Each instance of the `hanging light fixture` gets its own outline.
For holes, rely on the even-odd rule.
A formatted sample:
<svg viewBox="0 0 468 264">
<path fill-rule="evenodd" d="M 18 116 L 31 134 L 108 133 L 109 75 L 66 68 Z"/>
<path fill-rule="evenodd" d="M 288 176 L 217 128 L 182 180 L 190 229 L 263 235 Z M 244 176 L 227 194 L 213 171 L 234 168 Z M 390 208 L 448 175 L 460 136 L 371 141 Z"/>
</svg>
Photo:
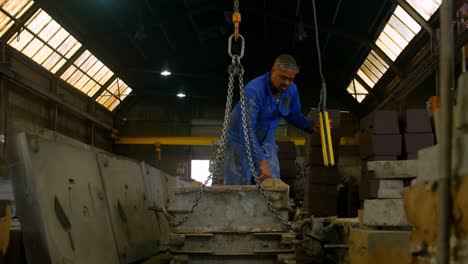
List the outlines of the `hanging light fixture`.
<svg viewBox="0 0 468 264">
<path fill-rule="evenodd" d="M 186 93 L 182 90 L 180 90 L 179 92 L 178 90 L 177 97 L 182 98 L 186 97 Z"/>
<path fill-rule="evenodd" d="M 171 75 L 171 74 L 170 70 L 166 69 L 162 69 L 160 74 L 163 76 L 167 76 Z"/>
<path fill-rule="evenodd" d="M 160 74 L 163 76 L 168 76 L 172 74 L 171 72 L 167 61 L 165 61 L 164 65 L 161 70 Z"/>
</svg>

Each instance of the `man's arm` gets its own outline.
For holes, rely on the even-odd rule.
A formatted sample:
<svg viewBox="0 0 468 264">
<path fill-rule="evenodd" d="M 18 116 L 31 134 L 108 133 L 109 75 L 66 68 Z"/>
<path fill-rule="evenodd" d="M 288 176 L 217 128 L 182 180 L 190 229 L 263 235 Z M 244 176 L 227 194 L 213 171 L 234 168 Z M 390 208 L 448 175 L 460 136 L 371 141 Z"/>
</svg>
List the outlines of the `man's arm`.
<svg viewBox="0 0 468 264">
<path fill-rule="evenodd" d="M 296 91 L 292 98 L 290 106 L 290 112 L 285 118 L 288 122 L 308 133 L 310 134 L 314 132 L 315 121 L 308 119 L 305 115 L 301 113 L 301 108 L 299 96 L 296 89 Z"/>
<path fill-rule="evenodd" d="M 271 171 L 267 161 L 266 162 L 265 154 L 259 143 L 258 139 L 256 137 L 256 124 L 259 114 L 261 110 L 262 101 L 261 94 L 258 94 L 258 91 L 255 91 L 254 87 L 247 85 L 245 90 L 246 103 L 251 126 L 254 137 L 249 139 L 250 145 L 255 145 L 257 150 L 259 162 L 260 162 L 259 166 L 260 174 L 259 176 L 261 181 L 271 177 Z M 243 126 L 241 121 L 240 131 L 241 139 L 243 144 L 245 145 Z M 252 150 L 252 158 L 255 155 Z"/>
<path fill-rule="evenodd" d="M 249 134 L 250 141 L 250 145 L 255 144 L 258 153 L 258 157 L 260 161 L 265 160 L 265 154 L 262 149 L 256 136 L 256 124 L 262 103 L 262 101 L 259 94 L 256 93 L 254 87 L 247 85 L 244 91 L 245 91 L 246 103 L 251 126 L 254 137 L 251 139 Z M 243 125 L 241 120 L 240 133 L 242 142 L 245 146 Z M 254 158 L 254 154 L 252 150 L 252 155 Z"/>
</svg>

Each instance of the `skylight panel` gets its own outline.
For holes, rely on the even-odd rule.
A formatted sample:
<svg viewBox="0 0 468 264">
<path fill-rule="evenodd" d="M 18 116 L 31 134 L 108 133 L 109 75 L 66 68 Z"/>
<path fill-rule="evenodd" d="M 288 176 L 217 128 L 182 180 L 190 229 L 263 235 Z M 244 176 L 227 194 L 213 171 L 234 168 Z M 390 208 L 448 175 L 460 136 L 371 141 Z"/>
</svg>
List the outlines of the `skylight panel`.
<svg viewBox="0 0 468 264">
<path fill-rule="evenodd" d="M 378 56 L 379 55 L 372 50 L 371 51 L 357 72 L 358 76 L 371 88 L 373 88 L 387 70 L 390 67 Z"/>
<path fill-rule="evenodd" d="M 100 61 L 88 50 L 85 50 L 74 62 L 61 76 L 62 79 L 66 81 L 73 86 L 89 96 L 94 96 L 95 93 L 115 74 Z"/>
<path fill-rule="evenodd" d="M 2 12 L 6 13 L 10 16 L 16 19 L 20 17 L 28 8 L 32 6 L 34 2 L 30 0 L 3 0 L 1 1 L 0 2 L 0 6 L 2 10 Z"/>
<path fill-rule="evenodd" d="M 18 19 L 21 16 L 33 5 L 33 1 L 29 0 L 2 0 L 0 3 L 0 37 L 4 35 L 11 27 L 14 23 L 14 20 Z"/>
<path fill-rule="evenodd" d="M 88 51 L 86 52 L 85 52 L 76 60 L 75 65 L 80 68 L 80 70 L 86 73 L 87 74 L 97 82 L 102 85 L 110 79 L 110 78 L 113 74 L 114 73 L 101 62 L 93 55 Z M 99 63 L 103 65 L 99 71 L 91 71 L 92 66 L 98 62 L 99 61 Z"/>
<path fill-rule="evenodd" d="M 122 101 L 131 93 L 132 89 L 120 79 L 116 79 L 97 99 L 96 101 L 111 111 Z"/>
<path fill-rule="evenodd" d="M 441 0 L 406 0 L 425 20 L 429 20 L 433 14 L 437 11 L 441 4 Z"/>
<path fill-rule="evenodd" d="M 82 45 L 43 10 L 39 9 L 25 24 L 24 29 L 14 35 L 8 42 L 9 45 L 21 52 L 45 68 L 55 74 L 65 63 Z"/>
<path fill-rule="evenodd" d="M 114 109 L 109 107 L 117 100 L 117 98 L 113 96 L 110 92 L 106 91 L 104 91 L 99 97 L 97 100 L 98 102 L 99 103 L 111 111 Z"/>
<path fill-rule="evenodd" d="M 414 37 L 421 29 L 421 26 L 405 11 L 398 5 L 393 14 L 379 36 L 376 42 L 377 46 L 393 61 L 398 57 L 403 50 Z"/>
<path fill-rule="evenodd" d="M 22 15 L 24 14 L 24 12 L 32 6 L 34 2 L 30 0 L 9 0 L 5 1 L 1 1 L 2 3 L 0 4 L 2 9 L 6 12 L 12 16 L 17 19 Z"/>
<path fill-rule="evenodd" d="M 347 89 L 348 93 L 352 95 L 359 103 L 361 103 L 367 95 L 368 93 L 367 91 L 361 83 L 355 79 L 353 79 Z"/>
<path fill-rule="evenodd" d="M 14 21 L 9 18 L 9 17 L 2 13 L 0 13 L 0 36 L 3 36 L 8 29 L 13 25 Z"/>
</svg>

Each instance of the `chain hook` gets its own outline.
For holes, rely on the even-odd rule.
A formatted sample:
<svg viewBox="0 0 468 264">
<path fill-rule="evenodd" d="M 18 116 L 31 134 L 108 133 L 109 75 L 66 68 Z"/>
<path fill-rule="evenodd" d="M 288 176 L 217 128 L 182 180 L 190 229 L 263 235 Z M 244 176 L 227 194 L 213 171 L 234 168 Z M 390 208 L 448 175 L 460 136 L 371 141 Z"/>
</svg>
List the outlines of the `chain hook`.
<svg viewBox="0 0 468 264">
<path fill-rule="evenodd" d="M 232 51 L 232 46 L 234 34 L 233 34 L 229 37 L 228 42 L 228 53 L 231 58 L 233 58 L 233 56 L 238 55 L 238 62 L 240 65 L 240 60 L 244 55 L 245 45 L 245 41 L 244 37 L 240 34 L 239 33 L 239 38 L 241 42 L 241 48 L 239 54 L 234 54 Z"/>
</svg>

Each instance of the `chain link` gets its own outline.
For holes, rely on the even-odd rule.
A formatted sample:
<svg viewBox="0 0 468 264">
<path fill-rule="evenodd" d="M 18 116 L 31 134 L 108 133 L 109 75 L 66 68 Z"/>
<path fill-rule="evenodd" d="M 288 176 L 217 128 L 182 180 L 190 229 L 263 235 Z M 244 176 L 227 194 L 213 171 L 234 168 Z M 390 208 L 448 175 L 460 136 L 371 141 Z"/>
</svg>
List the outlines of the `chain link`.
<svg viewBox="0 0 468 264">
<path fill-rule="evenodd" d="M 220 175 L 224 161 L 224 154 L 226 146 L 228 133 L 228 126 L 230 122 L 230 114 L 232 107 L 233 93 L 235 80 L 234 77 L 238 74 L 238 70 L 237 65 L 239 61 L 240 64 L 240 59 L 235 59 L 236 55 L 234 56 L 231 64 L 228 68 L 229 79 L 228 86 L 224 120 L 223 125 L 221 138 L 221 142 L 216 154 L 215 160 L 212 171 L 197 194 L 195 201 L 190 210 L 183 216 L 180 219 L 172 221 L 172 226 L 177 226 L 183 223 L 192 215 L 195 208 L 197 207 L 208 182 L 213 178 L 213 175 Z"/>
<path fill-rule="evenodd" d="M 291 227 L 291 223 L 286 219 L 280 216 L 278 212 L 273 206 L 273 205 L 266 194 L 264 189 L 260 181 L 255 164 L 260 164 L 257 147 L 255 143 L 255 138 L 248 113 L 246 98 L 244 90 L 243 77 L 244 70 L 241 64 L 239 64 L 240 70 L 239 78 L 241 110 L 242 127 L 243 131 L 246 151 L 249 164 L 252 175 L 253 176 L 258 187 L 260 192 L 264 198 L 269 208 L 280 223 L 289 227 Z M 252 152 L 251 147 L 254 153 L 254 157 L 252 157 Z"/>
<path fill-rule="evenodd" d="M 234 11 L 235 13 L 239 13 L 239 0 L 234 0 Z"/>
<path fill-rule="evenodd" d="M 246 98 L 244 90 L 244 79 L 243 81 L 244 69 L 240 60 L 243 57 L 244 43 L 243 37 L 241 52 L 238 56 L 231 53 L 231 47 L 232 35 L 229 39 L 228 52 L 232 59 L 231 64 L 228 68 L 229 79 L 225 112 L 221 138 L 221 142 L 217 151 L 213 167 L 210 174 L 197 194 L 195 201 L 190 210 L 183 216 L 179 220 L 175 219 L 170 223 L 174 226 L 177 226 L 183 223 L 192 215 L 194 210 L 198 205 L 209 181 L 215 176 L 216 178 L 212 181 L 219 181 L 218 177 L 221 173 L 224 163 L 224 155 L 226 147 L 228 134 L 228 127 L 230 122 L 232 105 L 233 93 L 235 82 L 235 78 L 237 75 L 240 93 L 241 112 L 242 130 L 244 135 L 245 145 L 249 166 L 256 183 L 269 208 L 280 223 L 291 228 L 291 224 L 288 220 L 281 217 L 267 196 L 263 187 L 261 184 L 255 164 L 260 165 L 260 162 L 255 138 L 248 113 Z M 239 0 L 234 0 L 234 12 L 239 12 Z M 254 153 L 254 158 L 252 155 L 252 148 Z M 251 141 L 254 144 L 251 146 Z"/>
</svg>

